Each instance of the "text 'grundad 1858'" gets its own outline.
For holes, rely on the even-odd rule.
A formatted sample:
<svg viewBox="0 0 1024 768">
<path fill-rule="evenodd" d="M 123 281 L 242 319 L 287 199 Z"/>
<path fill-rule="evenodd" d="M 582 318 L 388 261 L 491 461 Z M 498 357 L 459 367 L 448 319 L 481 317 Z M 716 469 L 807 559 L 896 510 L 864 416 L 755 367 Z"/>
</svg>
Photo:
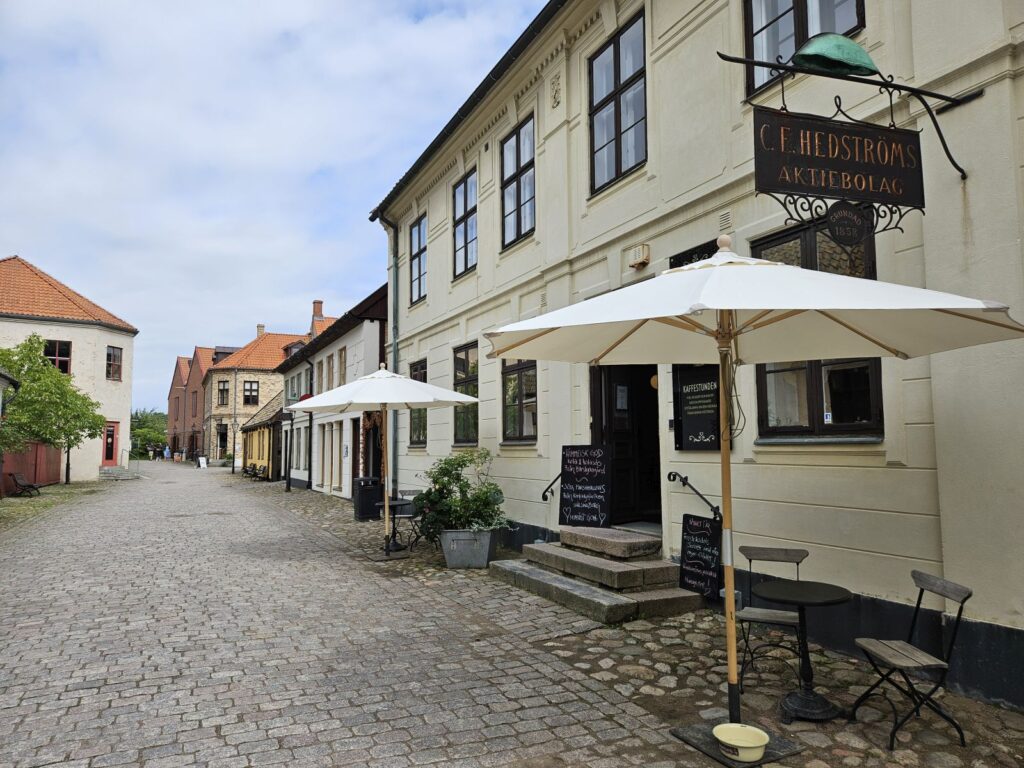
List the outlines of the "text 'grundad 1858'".
<svg viewBox="0 0 1024 768">
<path fill-rule="evenodd" d="M 755 164 L 755 185 L 756 191 L 825 197 L 920 208 L 925 206 L 919 134 L 913 131 L 839 121 L 812 115 L 798 115 L 755 106 L 754 112 Z"/>
</svg>

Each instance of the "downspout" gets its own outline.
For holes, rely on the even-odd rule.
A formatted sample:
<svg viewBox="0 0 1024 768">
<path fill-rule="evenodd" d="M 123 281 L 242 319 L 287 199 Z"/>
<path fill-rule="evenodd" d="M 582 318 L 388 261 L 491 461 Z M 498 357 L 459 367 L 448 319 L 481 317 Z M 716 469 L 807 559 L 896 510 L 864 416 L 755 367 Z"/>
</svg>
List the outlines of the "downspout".
<svg viewBox="0 0 1024 768">
<path fill-rule="evenodd" d="M 399 233 L 397 225 L 380 213 L 378 217 L 382 225 L 390 229 L 391 233 L 392 286 L 389 292 L 392 306 L 391 333 L 392 342 L 391 359 L 391 369 L 392 373 L 398 373 L 398 335 L 399 329 L 398 314 L 399 298 L 398 283 L 398 242 Z M 393 498 L 397 498 L 398 478 L 398 441 L 397 410 L 391 409 L 391 447 L 390 454 L 392 465 L 390 494 Z"/>
<path fill-rule="evenodd" d="M 307 473 L 307 490 L 312 490 L 313 486 L 312 477 L 314 464 L 313 457 L 313 428 L 314 414 L 310 410 L 309 419 L 307 457 L 308 464 Z M 305 360 L 310 368 L 310 376 L 308 389 L 308 393 L 312 398 L 313 392 L 314 364 L 312 360 Z"/>
<path fill-rule="evenodd" d="M 237 367 L 234 371 L 234 379 L 232 397 L 232 440 L 231 451 L 232 455 L 231 462 L 231 473 L 235 475 L 235 452 L 237 448 L 235 444 L 235 425 L 237 422 Z"/>
<path fill-rule="evenodd" d="M 282 431 L 284 439 L 284 451 L 286 463 L 285 484 L 285 492 L 291 492 L 292 488 L 292 477 L 291 473 L 292 465 L 292 445 L 294 441 L 294 413 L 289 410 L 289 431 L 284 435 L 282 424 Z"/>
</svg>

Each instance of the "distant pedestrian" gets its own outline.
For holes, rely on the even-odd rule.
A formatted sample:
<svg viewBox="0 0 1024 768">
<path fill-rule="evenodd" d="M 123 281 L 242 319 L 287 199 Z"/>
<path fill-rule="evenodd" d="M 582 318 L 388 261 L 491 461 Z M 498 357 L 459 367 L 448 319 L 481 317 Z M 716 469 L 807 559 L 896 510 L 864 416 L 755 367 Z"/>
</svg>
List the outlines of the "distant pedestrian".
<svg viewBox="0 0 1024 768">
<path fill-rule="evenodd" d="M 152 445 L 151 445 L 149 446 L 148 447 L 148 457 L 151 462 L 154 458 L 154 449 Z"/>
<path fill-rule="evenodd" d="M 171 452 L 168 444 L 164 446 L 163 455 L 163 459 L 165 460 L 169 460 L 171 456 Z"/>
</svg>

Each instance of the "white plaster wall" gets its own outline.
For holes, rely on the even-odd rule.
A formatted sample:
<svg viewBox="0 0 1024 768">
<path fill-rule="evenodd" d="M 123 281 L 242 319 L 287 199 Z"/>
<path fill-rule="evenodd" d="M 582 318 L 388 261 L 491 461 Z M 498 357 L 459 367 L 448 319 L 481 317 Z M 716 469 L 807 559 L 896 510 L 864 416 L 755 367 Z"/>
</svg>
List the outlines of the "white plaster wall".
<svg viewBox="0 0 1024 768">
<path fill-rule="evenodd" d="M 51 321 L 34 321 L 0 318 L 0 347 L 12 347 L 35 333 L 46 339 L 70 341 L 72 345 L 71 374 L 75 386 L 100 403 L 100 411 L 108 421 L 119 423 L 119 454 L 121 448 L 130 449 L 130 439 L 132 400 L 133 334 L 120 332 L 101 326 Z M 71 481 L 97 479 L 102 458 L 103 439 L 86 441 L 71 453 Z M 122 348 L 122 381 L 106 380 L 106 350 L 108 345 Z M 62 479 L 64 473 L 62 456 Z"/>
<path fill-rule="evenodd" d="M 784 228 L 784 216 L 774 200 L 753 195 L 752 108 L 745 103 L 743 68 L 719 62 L 715 51 L 744 51 L 742 0 L 612 2 L 580 1 L 568 7 L 386 212 L 399 224 L 397 294 L 400 371 L 426 357 L 430 382 L 452 387 L 452 348 L 478 339 L 482 359 L 488 348 L 483 332 L 655 275 L 668 266 L 669 256 L 730 232 L 737 252 L 749 253 L 749 242 Z M 1024 625 L 1019 515 L 1022 409 L 1014 405 L 1024 369 L 1024 342 L 1013 342 L 920 360 L 883 360 L 884 440 L 877 445 L 758 445 L 754 369 L 742 369 L 737 382 L 748 421 L 733 453 L 737 542 L 803 546 L 811 551 L 803 575 L 843 583 L 865 594 L 909 603 L 917 596 L 908 574 L 913 567 L 973 584 L 979 594 L 968 606 L 968 616 L 1020 627 Z M 940 117 L 951 146 L 971 175 L 965 184 L 944 158 L 927 116 L 899 101 L 895 117 L 900 126 L 922 130 L 928 216 L 908 215 L 903 231 L 876 238 L 878 278 L 1005 301 L 1024 319 L 1021 230 L 1020 34 L 1024 5 L 990 0 L 971 6 L 917 2 L 898 4 L 867 0 L 867 28 L 856 36 L 883 71 L 926 88 L 961 94 L 985 85 L 985 96 Z M 480 444 L 495 452 L 494 474 L 507 492 L 507 511 L 517 520 L 557 528 L 556 503 L 540 503 L 540 491 L 558 473 L 560 446 L 590 440 L 588 372 L 584 365 L 539 362 L 539 435 L 535 446 L 502 446 L 499 439 L 500 362 L 480 360 Z M 589 193 L 587 58 L 642 6 L 646 9 L 649 160 L 643 169 L 594 196 Z M 531 111 L 536 118 L 537 226 L 535 235 L 505 251 L 500 251 L 499 141 Z M 835 93 L 856 118 L 888 123 L 888 101 L 873 89 L 803 76 L 785 87 L 790 109 L 830 114 Z M 451 185 L 475 166 L 478 170 L 479 262 L 476 271 L 452 282 Z M 675 468 L 714 500 L 719 487 L 717 455 L 675 451 L 667 423 L 672 414 L 670 367 L 659 368 L 661 474 Z M 408 414 L 399 416 L 399 487 L 422 486 L 421 470 L 452 450 L 452 408 L 429 410 L 427 447 L 408 447 Z M 408 226 L 425 211 L 428 216 L 427 299 L 409 307 Z M 678 552 L 682 513 L 703 511 L 693 494 L 662 482 L 665 552 Z M 653 263 L 637 273 L 626 265 L 623 250 L 636 242 L 649 244 Z M 780 106 L 778 86 L 754 99 L 769 106 Z"/>
</svg>

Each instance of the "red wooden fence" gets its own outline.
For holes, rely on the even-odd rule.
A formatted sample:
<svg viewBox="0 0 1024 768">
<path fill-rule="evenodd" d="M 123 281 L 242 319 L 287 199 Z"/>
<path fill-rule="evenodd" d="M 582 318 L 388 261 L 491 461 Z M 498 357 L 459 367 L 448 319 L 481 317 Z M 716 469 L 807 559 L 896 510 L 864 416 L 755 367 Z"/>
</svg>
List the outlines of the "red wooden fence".
<svg viewBox="0 0 1024 768">
<path fill-rule="evenodd" d="M 16 454 L 3 454 L 3 476 L 0 483 L 2 490 L 2 495 L 6 496 L 13 492 L 14 486 L 9 473 L 21 473 L 28 481 L 38 485 L 48 485 L 60 482 L 61 476 L 61 451 L 55 447 L 37 443 L 30 443 L 24 452 Z"/>
</svg>

